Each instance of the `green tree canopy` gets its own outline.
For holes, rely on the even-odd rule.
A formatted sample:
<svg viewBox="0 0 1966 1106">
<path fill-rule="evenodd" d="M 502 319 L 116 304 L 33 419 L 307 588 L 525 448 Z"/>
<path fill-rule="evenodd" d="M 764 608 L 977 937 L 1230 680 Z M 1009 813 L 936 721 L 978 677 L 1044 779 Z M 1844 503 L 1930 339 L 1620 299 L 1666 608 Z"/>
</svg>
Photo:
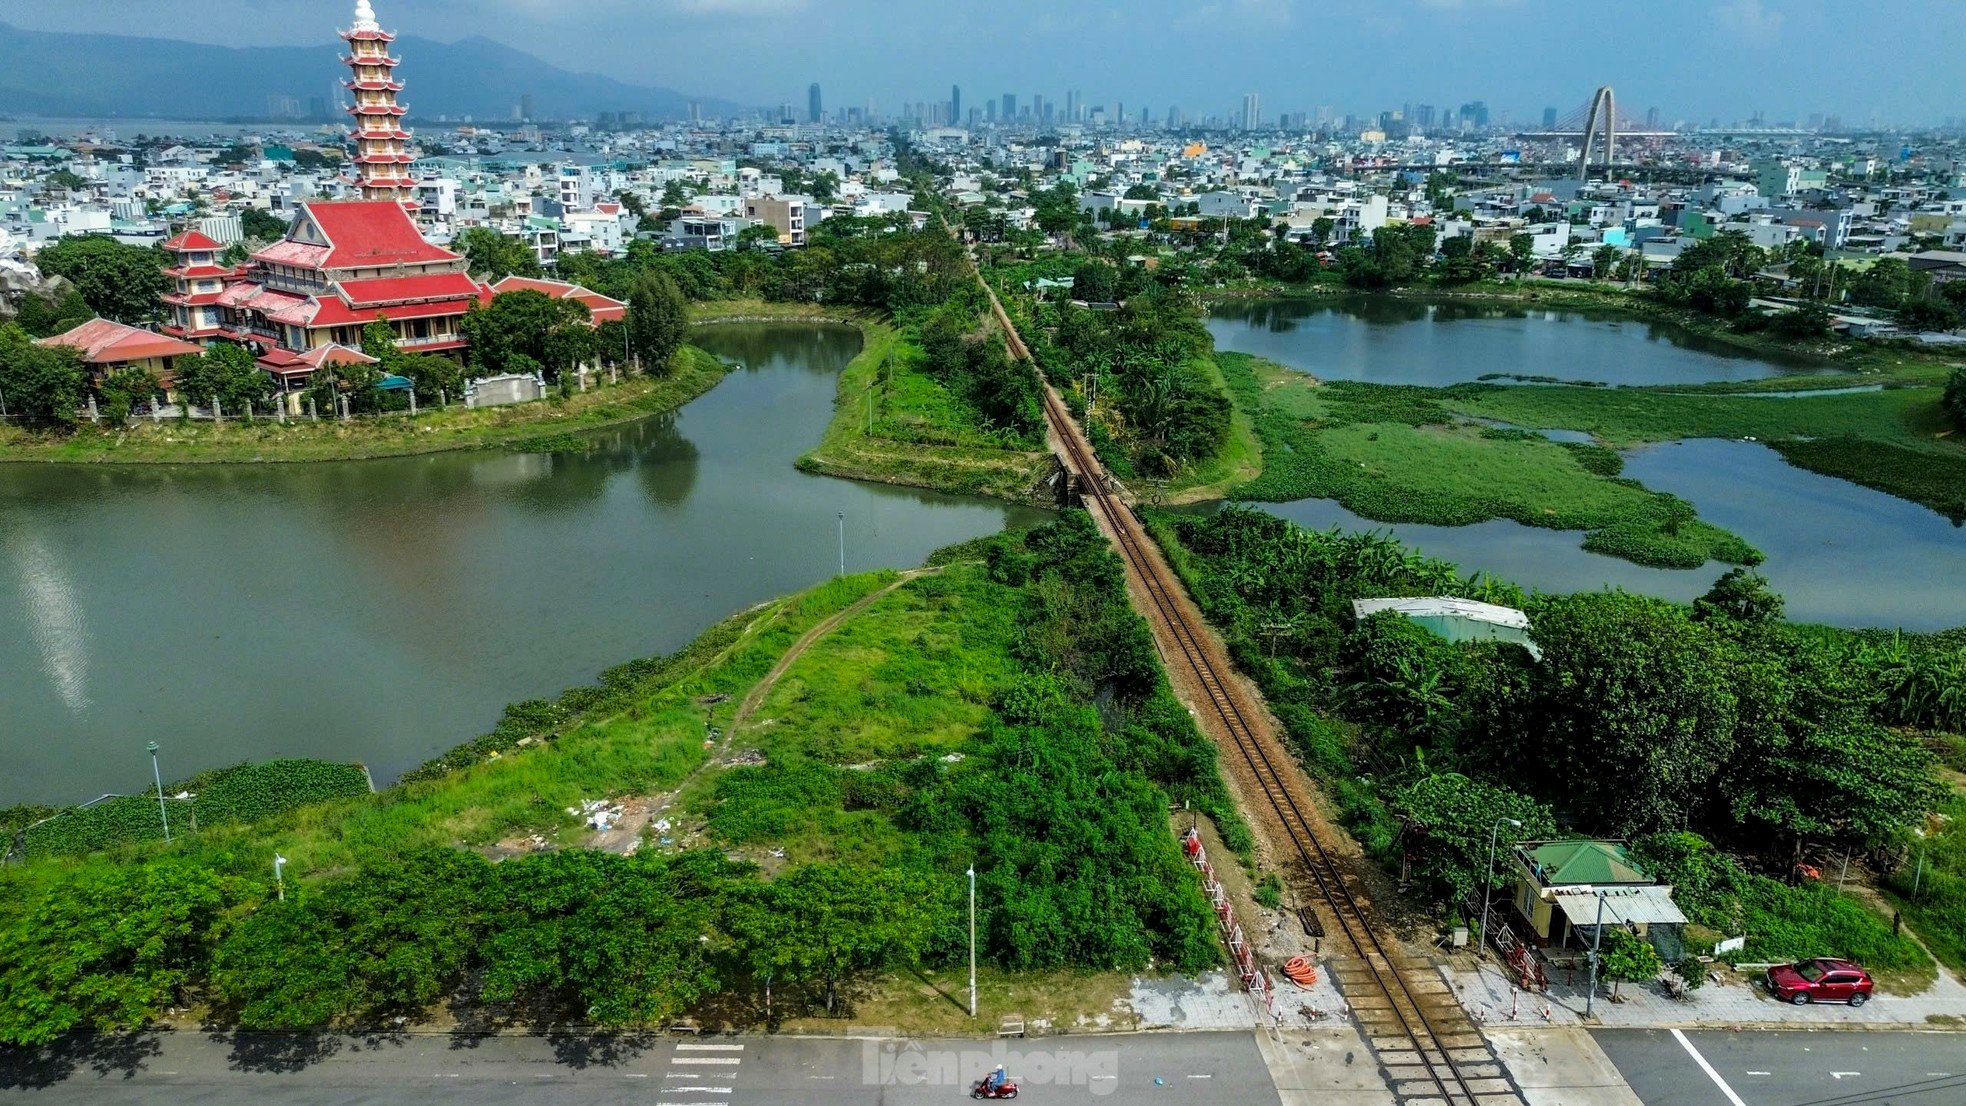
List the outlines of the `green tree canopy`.
<svg viewBox="0 0 1966 1106">
<path fill-rule="evenodd" d="M 87 866 L 60 885 L 48 886 L 0 906 L 0 998 L 0 1045 L 36 1047 L 76 1029 L 119 1030 L 140 1027 L 160 1008 L 183 1002 L 182 989 L 201 974 L 239 892 L 237 882 L 189 860 L 166 859 L 137 864 Z"/>
<path fill-rule="evenodd" d="M 37 423 L 64 424 L 73 422 L 84 393 L 86 373 L 79 351 L 66 347 L 39 347 L 17 325 L 0 325 L 0 402 L 9 414 Z"/>
<path fill-rule="evenodd" d="M 1689 618 L 1686 609 L 1664 601 L 1615 591 L 1544 598 L 1531 604 L 1532 635 L 1544 654 L 1532 677 L 1532 762 L 1541 764 L 1549 790 L 1566 794 L 1577 809 L 1590 812 L 1590 823 L 1621 833 L 1685 824 L 1708 799 L 1707 787 L 1733 752 L 1737 704 L 1728 680 L 1728 655 L 1721 641 Z"/>
<path fill-rule="evenodd" d="M 491 283 L 512 275 L 534 278 L 541 277 L 542 271 L 533 249 L 522 239 L 507 236 L 487 227 L 473 227 L 465 230 L 456 240 L 455 247 L 465 255 L 471 272 Z"/>
<path fill-rule="evenodd" d="M 523 290 L 495 296 L 488 306 L 471 305 L 460 326 L 469 343 L 474 375 L 483 376 L 515 371 L 512 359 L 522 355 L 532 364 L 543 367 L 549 377 L 556 377 L 575 363 L 566 358 L 581 351 L 581 337 L 567 333 L 574 328 L 587 332 L 591 341 L 591 314 L 586 305 L 572 298 L 555 299 L 537 291 Z"/>
<path fill-rule="evenodd" d="M 167 260 L 160 250 L 123 244 L 107 236 L 92 235 L 64 237 L 42 249 L 35 259 L 42 272 L 67 278 L 97 315 L 134 325 L 157 317 L 162 309 L 158 299 L 171 285 L 163 270 Z"/>
<path fill-rule="evenodd" d="M 677 282 L 663 271 L 642 272 L 636 279 L 627 298 L 629 306 L 626 322 L 630 346 L 650 374 L 666 374 L 685 339 L 689 324 L 688 304 Z"/>
<path fill-rule="evenodd" d="M 199 406 L 210 407 L 216 400 L 226 413 L 242 413 L 249 402 L 263 402 L 271 393 L 272 385 L 269 377 L 255 362 L 253 355 L 242 347 L 225 342 L 211 347 L 202 355 L 179 361 L 177 386 L 180 394 Z"/>
</svg>

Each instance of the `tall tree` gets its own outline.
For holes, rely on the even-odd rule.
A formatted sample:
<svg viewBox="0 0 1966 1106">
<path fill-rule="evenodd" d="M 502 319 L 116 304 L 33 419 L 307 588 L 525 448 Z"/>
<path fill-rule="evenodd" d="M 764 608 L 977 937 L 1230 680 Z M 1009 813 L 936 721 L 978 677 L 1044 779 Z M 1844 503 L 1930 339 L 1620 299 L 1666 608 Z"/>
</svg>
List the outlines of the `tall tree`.
<svg viewBox="0 0 1966 1106">
<path fill-rule="evenodd" d="M 1541 791 L 1565 796 L 1594 826 L 1621 833 L 1685 825 L 1709 800 L 1706 788 L 1733 751 L 1737 703 L 1728 681 L 1728 653 L 1723 639 L 1689 618 L 1684 607 L 1617 591 L 1546 598 L 1531 604 L 1532 635 L 1544 654 L 1533 678 L 1535 733 L 1528 759 L 1544 774 Z"/>
<path fill-rule="evenodd" d="M 166 259 L 160 250 L 126 245 L 110 237 L 91 235 L 63 238 L 41 250 L 35 261 L 44 273 L 64 277 L 72 283 L 92 310 L 100 316 L 133 325 L 156 318 L 162 309 L 158 298 L 170 285 L 163 271 Z"/>
<path fill-rule="evenodd" d="M 495 282 L 507 276 L 538 278 L 543 273 L 533 249 L 524 240 L 504 235 L 488 227 L 471 227 L 457 238 L 456 247 L 466 256 L 471 272 L 490 282 Z"/>
<path fill-rule="evenodd" d="M 630 345 L 646 371 L 655 374 L 665 374 L 670 371 L 673 359 L 686 337 L 689 324 L 688 304 L 676 282 L 664 272 L 645 272 L 637 278 L 628 297 L 629 308 L 627 317 Z"/>
<path fill-rule="evenodd" d="M 266 373 L 258 367 L 251 353 L 239 346 L 223 343 L 210 348 L 203 354 L 180 362 L 177 385 L 180 393 L 194 404 L 209 407 L 216 401 L 226 413 L 236 414 L 244 411 L 247 403 L 263 402 L 271 394 L 271 382 Z"/>
<path fill-rule="evenodd" d="M 563 333 L 570 328 L 591 329 L 591 313 L 584 303 L 570 298 L 555 299 L 537 291 L 525 290 L 497 295 L 488 306 L 471 306 L 462 323 L 462 330 L 469 343 L 474 372 L 481 376 L 521 370 L 513 368 L 513 358 L 523 356 L 530 365 L 543 366 L 551 377 L 572 365 L 562 361 L 578 341 Z"/>
<path fill-rule="evenodd" d="M 84 393 L 86 373 L 78 351 L 65 347 L 44 348 L 36 345 L 17 325 L 0 325 L 0 404 L 8 414 L 34 423 L 72 424 Z"/>
</svg>

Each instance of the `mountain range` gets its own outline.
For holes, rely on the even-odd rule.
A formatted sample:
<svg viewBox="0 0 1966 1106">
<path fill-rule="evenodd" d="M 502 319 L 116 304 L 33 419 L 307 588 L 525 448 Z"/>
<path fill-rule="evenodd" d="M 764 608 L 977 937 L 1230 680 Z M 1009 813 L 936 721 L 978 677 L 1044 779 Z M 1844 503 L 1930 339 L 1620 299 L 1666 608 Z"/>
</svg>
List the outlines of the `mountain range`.
<svg viewBox="0 0 1966 1106">
<path fill-rule="evenodd" d="M 289 96 L 302 113 L 316 100 L 331 106 L 346 98 L 339 85 L 346 76 L 340 43 L 309 47 L 230 47 L 124 35 L 25 31 L 0 23 L 0 112 L 72 118 L 257 119 L 273 115 L 276 102 Z M 470 115 L 481 121 L 509 120 L 523 96 L 531 96 L 534 119 L 591 117 L 601 112 L 635 111 L 651 119 L 686 117 L 691 96 L 666 87 L 630 84 L 600 75 L 570 72 L 488 38 L 472 37 L 450 43 L 404 35 L 395 44 L 411 120 Z M 703 98 L 703 114 L 728 116 L 742 110 L 737 103 Z"/>
</svg>

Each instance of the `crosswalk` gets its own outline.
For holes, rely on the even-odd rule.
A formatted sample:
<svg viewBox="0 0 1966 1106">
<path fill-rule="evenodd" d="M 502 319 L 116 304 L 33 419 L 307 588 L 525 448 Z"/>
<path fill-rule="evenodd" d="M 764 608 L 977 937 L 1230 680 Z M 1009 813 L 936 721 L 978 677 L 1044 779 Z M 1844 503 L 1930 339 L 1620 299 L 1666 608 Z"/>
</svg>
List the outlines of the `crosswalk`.
<svg viewBox="0 0 1966 1106">
<path fill-rule="evenodd" d="M 664 1073 L 663 1086 L 655 1106 L 729 1106 L 728 1096 L 732 1094 L 736 1070 L 743 1060 L 744 1043 L 679 1043 L 670 1059 L 670 1070 Z"/>
</svg>

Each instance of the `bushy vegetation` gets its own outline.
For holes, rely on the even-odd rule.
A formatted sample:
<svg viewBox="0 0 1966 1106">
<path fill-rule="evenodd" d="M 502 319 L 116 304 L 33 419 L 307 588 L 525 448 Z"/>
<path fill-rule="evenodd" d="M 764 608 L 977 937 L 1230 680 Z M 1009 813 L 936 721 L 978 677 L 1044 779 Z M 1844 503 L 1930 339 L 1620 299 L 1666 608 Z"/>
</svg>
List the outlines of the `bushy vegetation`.
<svg viewBox="0 0 1966 1106">
<path fill-rule="evenodd" d="M 370 784 L 361 766 L 320 761 L 288 759 L 216 769 L 165 787 L 165 806 L 175 834 L 275 816 L 307 804 L 367 794 Z M 22 852 L 30 857 L 82 854 L 163 839 L 163 830 L 157 795 L 153 792 L 112 798 L 89 807 L 47 811 L 32 828 L 22 827 Z"/>
<path fill-rule="evenodd" d="M 937 574 L 898 585 L 893 574 L 846 578 L 724 623 L 680 655 L 624 666 L 556 701 L 515 704 L 495 732 L 434 762 L 387 792 L 285 810 L 257 788 L 334 791 L 333 773 L 276 763 L 190 781 L 229 823 L 201 827 L 164 852 L 143 844 L 77 861 L 32 860 L 0 872 L 0 963 L 36 965 L 0 978 L 0 1044 L 39 1044 L 68 1029 L 138 1026 L 167 1006 L 206 1009 L 220 1021 L 258 1028 L 372 1024 L 456 1002 L 495 1024 L 650 1025 L 728 991 L 747 1009 L 770 984 L 775 1015 L 852 1007 L 872 972 L 957 963 L 967 954 L 962 868 L 976 865 L 984 957 L 1008 969 L 1196 969 L 1217 960 L 1210 911 L 1170 829 L 1169 808 L 1183 802 L 1214 817 L 1234 848 L 1250 847 L 1215 770 L 1214 751 L 1164 685 L 1147 631 L 1126 605 L 1118 563 L 1082 514 L 1037 531 L 969 544 Z M 741 742 L 762 741 L 764 764 L 713 767 L 682 800 L 712 848 L 653 848 L 629 858 L 579 849 L 564 808 L 585 794 L 647 794 L 683 786 L 710 756 L 701 738 L 805 631 L 862 599 L 870 605 L 835 631 L 840 654 L 796 662 L 763 705 L 775 724 L 744 730 Z M 485 857 L 516 832 L 549 835 L 554 847 L 493 863 Z M 275 896 L 267 862 L 273 850 L 289 858 L 284 902 Z"/>
<path fill-rule="evenodd" d="M 1690 503 L 1616 476 L 1623 464 L 1616 452 L 1595 444 L 1553 442 L 1536 433 L 1462 423 L 1450 409 L 1467 391 L 1337 381 L 1313 385 L 1301 375 L 1244 355 L 1222 354 L 1217 357 L 1240 404 L 1251 413 L 1265 450 L 1262 475 L 1236 489 L 1237 497 L 1255 500 L 1336 499 L 1348 509 L 1375 520 L 1457 526 L 1503 517 L 1539 527 L 1585 530 L 1584 548 L 1655 566 L 1693 568 L 1712 560 L 1736 564 L 1758 564 L 1761 553 L 1734 535 L 1698 519 Z"/>
<path fill-rule="evenodd" d="M 1391 862 L 1400 843 L 1431 842 L 1412 875 L 1431 898 L 1455 899 L 1480 882 L 1481 846 L 1496 817 L 1516 817 L 1537 834 L 1557 823 L 1583 833 L 1625 836 L 1692 828 L 1787 875 L 1799 858 L 1890 847 L 1944 796 L 1919 735 L 1894 726 L 1939 723 L 1909 686 L 1960 694 L 1954 647 L 1928 642 L 1869 643 L 1854 635 L 1801 629 L 1781 620 L 1781 603 L 1757 576 L 1736 569 L 1692 608 L 1619 592 L 1528 597 L 1500 581 L 1462 577 L 1455 568 L 1373 535 L 1309 532 L 1266 514 L 1231 508 L 1211 517 L 1159 516 L 1153 527 L 1243 668 L 1255 677 L 1315 775 L 1329 782 L 1345 821 L 1375 855 Z M 1354 624 L 1349 603 L 1356 597 L 1450 595 L 1503 603 L 1527 610 L 1541 660 L 1512 643 L 1451 643 L 1389 615 Z M 1767 916 L 1755 923 L 1766 940 L 1787 949 L 1770 919 L 1823 904 L 1779 883 L 1750 883 L 1736 898 Z M 1829 938 L 1814 930 L 1792 943 Z"/>
<path fill-rule="evenodd" d="M 1040 367 L 1080 415 L 1107 465 L 1119 476 L 1171 477 L 1215 458 L 1229 442 L 1233 410 L 1210 361 L 1211 342 L 1194 302 L 1160 284 L 1135 266 L 1107 278 L 1124 301 L 1114 310 L 1093 310 L 1068 301 L 1034 302 L 1015 300 L 1014 318 Z M 1015 276 L 1022 270 L 1005 270 L 1003 277 Z"/>
</svg>

